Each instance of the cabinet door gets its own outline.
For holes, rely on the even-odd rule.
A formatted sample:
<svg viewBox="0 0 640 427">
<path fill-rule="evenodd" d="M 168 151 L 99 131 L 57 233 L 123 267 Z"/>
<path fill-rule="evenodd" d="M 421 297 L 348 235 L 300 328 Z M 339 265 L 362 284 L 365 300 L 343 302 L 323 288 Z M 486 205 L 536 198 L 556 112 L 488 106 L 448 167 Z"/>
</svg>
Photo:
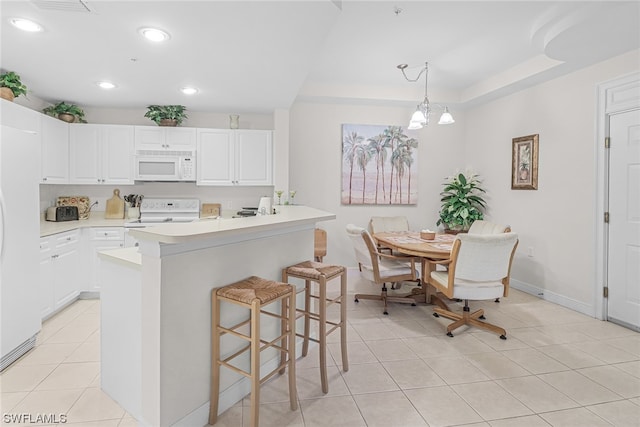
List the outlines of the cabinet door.
<svg viewBox="0 0 640 427">
<path fill-rule="evenodd" d="M 71 124 L 69 129 L 70 135 L 69 141 L 70 147 L 70 177 L 69 182 L 72 184 L 102 184 L 100 138 L 100 125 L 82 124 Z"/>
<path fill-rule="evenodd" d="M 54 309 L 57 310 L 75 299 L 79 293 L 78 286 L 78 280 L 87 280 L 82 274 L 78 275 L 78 270 L 80 263 L 80 252 L 78 246 L 73 246 L 63 250 L 58 254 L 53 256 L 54 269 L 53 273 L 54 279 Z"/>
<path fill-rule="evenodd" d="M 41 166 L 42 175 L 41 182 L 48 184 L 65 184 L 69 182 L 69 124 L 53 117 L 42 115 L 41 120 L 42 135 L 41 144 L 42 151 Z"/>
<path fill-rule="evenodd" d="M 165 149 L 164 136 L 163 128 L 148 126 L 135 126 L 134 135 L 135 133 L 135 150 L 161 150 Z"/>
<path fill-rule="evenodd" d="M 53 271 L 53 263 L 51 243 L 50 239 L 45 237 L 40 239 L 40 254 L 39 277 L 39 302 L 41 309 L 41 318 L 45 318 L 52 314 L 54 310 L 54 283 L 55 277 Z"/>
<path fill-rule="evenodd" d="M 129 126 L 106 125 L 102 127 L 102 182 L 106 184 L 134 184 L 133 172 L 134 166 L 134 126 Z"/>
<path fill-rule="evenodd" d="M 174 151 L 188 151 L 195 150 L 196 146 L 196 129 L 192 128 L 164 127 L 165 135 L 165 143 L 166 149 Z"/>
<path fill-rule="evenodd" d="M 196 185 L 233 185 L 235 181 L 234 156 L 233 131 L 229 130 L 207 129 L 198 129 L 197 134 L 197 155 L 196 159 L 197 165 L 196 172 L 197 176 Z"/>
<path fill-rule="evenodd" d="M 236 133 L 236 163 L 237 167 L 236 180 L 240 185 L 271 185 L 273 181 L 272 176 L 272 131 L 250 130 L 238 130 Z"/>
</svg>

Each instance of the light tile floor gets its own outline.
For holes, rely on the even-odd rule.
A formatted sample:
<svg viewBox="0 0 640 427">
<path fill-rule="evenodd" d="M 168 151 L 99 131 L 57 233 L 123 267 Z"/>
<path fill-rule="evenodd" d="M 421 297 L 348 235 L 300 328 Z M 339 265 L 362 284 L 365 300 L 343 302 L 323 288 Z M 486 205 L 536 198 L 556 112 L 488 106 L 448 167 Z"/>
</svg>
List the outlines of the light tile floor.
<svg viewBox="0 0 640 427">
<path fill-rule="evenodd" d="M 487 319 L 507 328 L 508 339 L 503 341 L 493 334 L 475 329 L 460 328 L 452 339 L 443 334 L 446 320 L 433 318 L 431 306 L 390 304 L 389 316 L 384 316 L 378 302 L 362 300 L 357 304 L 348 298 L 349 372 L 342 372 L 338 332 L 329 336 L 329 394 L 323 395 L 320 389 L 317 350 L 297 362 L 298 411 L 289 410 L 286 376 L 272 378 L 261 390 L 261 426 L 349 426 L 474 426 L 510 427 L 515 426 L 640 426 L 640 334 L 607 322 L 602 322 L 515 290 L 499 304 L 489 301 L 472 303 L 472 309 L 485 307 Z M 2 424 L 10 425 L 4 414 L 65 414 L 68 425 L 97 426 L 132 426 L 138 423 L 100 389 L 99 361 L 100 349 L 99 300 L 80 300 L 44 323 L 36 348 L 0 375 Z M 217 427 L 248 426 L 250 401 L 248 397 L 219 416 Z M 350 289 L 374 294 L 377 289 L 355 277 L 350 277 Z"/>
</svg>

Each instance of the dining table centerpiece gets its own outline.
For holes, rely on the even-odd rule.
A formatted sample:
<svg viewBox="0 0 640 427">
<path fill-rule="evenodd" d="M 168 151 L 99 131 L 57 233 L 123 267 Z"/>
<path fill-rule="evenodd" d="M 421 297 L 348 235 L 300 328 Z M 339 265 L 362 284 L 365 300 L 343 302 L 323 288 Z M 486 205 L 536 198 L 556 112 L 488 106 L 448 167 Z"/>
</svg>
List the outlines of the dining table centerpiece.
<svg viewBox="0 0 640 427">
<path fill-rule="evenodd" d="M 469 173 L 458 173 L 446 179 L 444 184 L 444 188 L 441 194 L 441 207 L 436 225 L 443 224 L 446 233 L 453 233 L 466 232 L 474 221 L 483 219 L 483 212 L 486 207 L 486 202 L 481 195 L 486 192 L 481 186 L 481 182 L 477 174 Z"/>
</svg>

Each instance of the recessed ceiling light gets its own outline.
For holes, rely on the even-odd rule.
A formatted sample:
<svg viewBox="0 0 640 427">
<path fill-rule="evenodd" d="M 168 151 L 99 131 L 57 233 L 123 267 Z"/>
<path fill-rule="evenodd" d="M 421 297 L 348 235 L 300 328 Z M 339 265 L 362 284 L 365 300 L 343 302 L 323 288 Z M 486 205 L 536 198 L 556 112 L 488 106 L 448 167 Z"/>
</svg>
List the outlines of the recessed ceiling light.
<svg viewBox="0 0 640 427">
<path fill-rule="evenodd" d="M 36 23 L 32 21 L 26 19 L 18 18 L 12 18 L 10 21 L 12 25 L 24 31 L 33 32 L 38 32 L 43 31 L 43 27 Z"/>
<path fill-rule="evenodd" d="M 146 27 L 148 28 L 143 28 L 139 29 L 139 33 L 148 40 L 156 42 L 161 42 L 169 39 L 170 35 L 166 32 L 162 30 L 153 28 Z"/>
<path fill-rule="evenodd" d="M 99 81 L 101 82 L 97 82 L 97 85 L 103 89 L 112 89 L 116 87 L 116 85 L 108 81 Z"/>
<path fill-rule="evenodd" d="M 198 89 L 193 87 L 184 87 L 180 89 L 181 92 L 186 95 L 192 95 L 197 93 L 198 91 Z"/>
</svg>

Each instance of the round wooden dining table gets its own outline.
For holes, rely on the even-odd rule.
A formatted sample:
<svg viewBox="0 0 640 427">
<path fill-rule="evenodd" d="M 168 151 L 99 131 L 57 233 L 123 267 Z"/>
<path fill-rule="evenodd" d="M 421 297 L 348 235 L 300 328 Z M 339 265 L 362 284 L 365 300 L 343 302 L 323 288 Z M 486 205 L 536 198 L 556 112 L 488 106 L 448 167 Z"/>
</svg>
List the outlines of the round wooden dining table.
<svg viewBox="0 0 640 427">
<path fill-rule="evenodd" d="M 435 268 L 435 264 L 429 262 L 429 260 L 444 260 L 449 258 L 455 235 L 449 234 L 436 234 L 435 239 L 431 240 L 425 240 L 420 238 L 420 232 L 383 232 L 373 234 L 374 239 L 380 244 L 402 254 L 422 258 L 421 279 L 422 286 L 413 290 L 410 296 L 418 302 L 432 303 L 432 297 L 436 295 L 436 290 L 432 286 L 428 285 L 428 278 L 430 274 Z M 437 298 L 433 298 L 434 303 L 439 302 Z"/>
</svg>

